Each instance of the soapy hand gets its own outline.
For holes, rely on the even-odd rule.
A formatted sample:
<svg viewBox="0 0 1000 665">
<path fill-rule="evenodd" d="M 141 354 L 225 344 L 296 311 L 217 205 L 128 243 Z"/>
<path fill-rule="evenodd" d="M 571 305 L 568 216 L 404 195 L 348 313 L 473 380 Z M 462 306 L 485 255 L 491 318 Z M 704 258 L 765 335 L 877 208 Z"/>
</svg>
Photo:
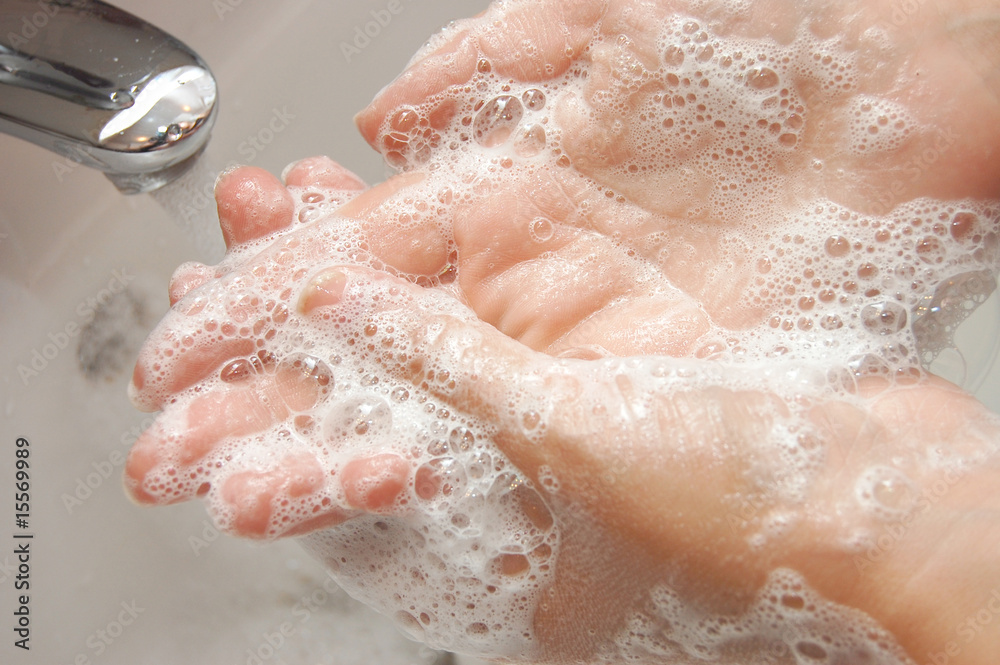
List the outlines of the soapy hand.
<svg viewBox="0 0 1000 665">
<path fill-rule="evenodd" d="M 865 4 L 813 11 L 808 3 L 698 12 L 658 3 L 510 3 L 448 30 L 358 118 L 363 134 L 405 173 L 371 189 L 323 157 L 298 163 L 281 182 L 254 168 L 228 173 L 217 184 L 221 224 L 230 252 L 221 266 L 183 265 L 170 284 L 173 309 L 146 345 L 132 381 L 137 405 L 164 411 L 131 454 L 125 482 L 137 500 L 160 504 L 204 495 L 221 526 L 249 538 L 302 535 L 349 588 L 437 646 L 519 660 L 693 662 L 705 655 L 741 659 L 757 654 L 820 662 L 870 655 L 887 663 L 947 654 L 950 663 L 985 663 L 999 646 L 995 629 L 966 643 L 953 628 L 986 604 L 997 579 L 997 421 L 959 389 L 921 374 L 917 362 L 940 347 L 965 308 L 988 293 L 995 261 L 999 115 L 992 70 L 967 54 L 980 26 L 971 7 L 873 30 L 885 7 Z M 913 168 L 932 149 L 934 168 Z"/>
</svg>

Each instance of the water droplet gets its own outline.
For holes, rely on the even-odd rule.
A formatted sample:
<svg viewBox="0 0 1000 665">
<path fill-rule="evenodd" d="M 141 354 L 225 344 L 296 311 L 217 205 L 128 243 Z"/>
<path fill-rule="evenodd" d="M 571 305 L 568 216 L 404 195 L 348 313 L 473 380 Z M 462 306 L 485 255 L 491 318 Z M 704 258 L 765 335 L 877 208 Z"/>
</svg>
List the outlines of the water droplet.
<svg viewBox="0 0 1000 665">
<path fill-rule="evenodd" d="M 771 69 L 764 67 L 753 68 L 748 71 L 745 76 L 745 81 L 748 86 L 756 90 L 766 90 L 777 86 L 780 81 L 778 74 Z"/>
<path fill-rule="evenodd" d="M 124 109 L 134 104 L 134 97 L 126 91 L 122 90 L 111 92 L 110 100 L 120 108 Z"/>
<path fill-rule="evenodd" d="M 820 325 L 824 330 L 831 331 L 839 329 L 844 325 L 841 319 L 838 315 L 825 315 L 820 321 Z"/>
<path fill-rule="evenodd" d="M 953 218 L 951 222 L 950 229 L 951 236 L 957 240 L 962 240 L 966 238 L 976 226 L 978 219 L 974 213 L 966 212 L 958 212 Z"/>
<path fill-rule="evenodd" d="M 315 419 L 310 416 L 304 415 L 299 415 L 294 418 L 293 423 L 295 430 L 300 436 L 308 438 L 315 434 L 317 426 Z"/>
<path fill-rule="evenodd" d="M 800 610 L 805 608 L 805 601 L 801 596 L 790 594 L 786 594 L 781 597 L 781 603 L 782 605 L 791 609 Z"/>
<path fill-rule="evenodd" d="M 514 140 L 514 149 L 518 156 L 525 157 L 532 157 L 544 150 L 547 144 L 547 138 L 544 128 L 539 124 L 530 124 L 517 130 Z"/>
<path fill-rule="evenodd" d="M 507 140 L 523 116 L 523 107 L 517 99 L 508 95 L 504 95 L 487 102 L 476 116 L 473 125 L 474 137 L 477 142 L 486 147 L 492 147 L 501 144 Z"/>
<path fill-rule="evenodd" d="M 459 426 L 452 430 L 449 437 L 449 443 L 452 451 L 458 453 L 467 451 L 475 444 L 475 436 L 473 432 L 464 426 Z"/>
<path fill-rule="evenodd" d="M 220 378 L 223 382 L 230 383 L 236 383 L 244 381 L 256 374 L 254 368 L 249 359 L 241 358 L 232 361 L 225 365 L 220 372 Z"/>
<path fill-rule="evenodd" d="M 298 214 L 298 218 L 299 222 L 306 224 L 313 222 L 320 218 L 322 215 L 322 210 L 315 206 L 306 206 L 301 209 Z"/>
<path fill-rule="evenodd" d="M 396 611 L 394 618 L 399 627 L 414 639 L 420 641 L 424 641 L 424 629 L 417 619 L 407 612 L 403 611 Z"/>
<path fill-rule="evenodd" d="M 413 108 L 403 108 L 396 113 L 392 118 L 390 122 L 391 128 L 398 132 L 403 132 L 405 141 L 405 134 L 415 127 L 419 121 L 419 115 Z"/>
<path fill-rule="evenodd" d="M 324 432 L 327 439 L 337 441 L 344 438 L 358 435 L 373 438 L 386 434 L 391 430 L 392 422 L 392 415 L 389 405 L 381 398 L 370 396 L 346 401 L 339 404 L 331 411 L 324 423 Z"/>
<path fill-rule="evenodd" d="M 891 302 L 883 302 L 868 305 L 861 311 L 861 317 L 865 328 L 876 334 L 883 335 L 893 334 L 903 329 L 907 321 L 907 312 L 901 305 Z"/>
<path fill-rule="evenodd" d="M 538 243 L 542 243 L 551 239 L 554 233 L 554 227 L 552 222 L 546 218 L 538 217 L 529 224 L 529 235 L 534 242 Z"/>
<path fill-rule="evenodd" d="M 492 468 L 492 457 L 487 453 L 483 452 L 478 455 L 473 462 L 469 465 L 468 470 L 470 477 L 477 479 L 483 478 Z"/>
<path fill-rule="evenodd" d="M 916 252 L 918 256 L 923 262 L 931 264 L 938 264 L 944 262 L 945 250 L 941 242 L 935 236 L 927 236 L 918 241 L 916 248 Z"/>
<path fill-rule="evenodd" d="M 293 411 L 305 411 L 314 407 L 327 395 L 334 385 L 333 372 L 326 363 L 315 357 L 304 354 L 294 354 L 281 360 L 277 367 L 275 374 L 278 391 L 287 406 Z"/>
<path fill-rule="evenodd" d="M 833 257 L 842 257 L 849 253 L 851 248 L 849 240 L 842 236 L 831 236 L 826 241 L 824 246 L 827 253 Z"/>
<path fill-rule="evenodd" d="M 864 503 L 874 507 L 875 511 L 884 517 L 898 519 L 903 517 L 909 513 L 915 505 L 919 492 L 907 476 L 897 469 L 886 466 L 875 466 L 866 470 L 857 481 L 856 490 L 859 499 Z"/>
<path fill-rule="evenodd" d="M 671 45 L 666 48 L 664 54 L 664 62 L 669 66 L 674 67 L 678 67 L 683 64 L 685 57 L 682 47 L 675 45 Z"/>
<path fill-rule="evenodd" d="M 466 480 L 464 467 L 455 459 L 451 457 L 439 457 L 418 468 L 415 478 L 415 486 L 419 483 L 420 487 L 414 487 L 422 498 L 429 498 L 439 493 L 444 496 L 450 496 L 460 490 L 464 485 Z"/>
<path fill-rule="evenodd" d="M 183 135 L 183 131 L 181 127 L 177 124 L 170 124 L 166 129 L 164 133 L 165 139 L 170 142 L 178 141 Z"/>
<path fill-rule="evenodd" d="M 857 274 L 860 279 L 871 279 L 878 275 L 878 267 L 872 263 L 866 262 L 860 265 L 857 269 Z"/>
<path fill-rule="evenodd" d="M 481 622 L 470 623 L 466 628 L 466 633 L 470 635 L 484 637 L 490 634 L 490 629 L 485 623 Z"/>
<path fill-rule="evenodd" d="M 543 91 L 533 88 L 524 92 L 522 96 L 522 101 L 525 108 L 530 111 L 536 111 L 544 108 L 546 101 L 546 97 Z"/>
<path fill-rule="evenodd" d="M 826 661 L 828 655 L 827 651 L 817 644 L 813 642 L 808 642 L 804 641 L 796 644 L 796 651 L 807 658 L 817 661 Z"/>
</svg>

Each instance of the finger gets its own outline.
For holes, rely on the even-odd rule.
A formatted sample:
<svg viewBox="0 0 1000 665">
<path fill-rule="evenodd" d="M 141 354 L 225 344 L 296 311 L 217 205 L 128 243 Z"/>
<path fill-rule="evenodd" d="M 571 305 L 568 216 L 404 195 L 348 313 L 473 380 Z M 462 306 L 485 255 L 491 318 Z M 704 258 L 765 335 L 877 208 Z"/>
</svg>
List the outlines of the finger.
<svg viewBox="0 0 1000 665">
<path fill-rule="evenodd" d="M 539 82 L 561 76 L 593 36 L 598 22 L 605 11 L 604 2 L 567 3 L 547 1 L 492 6 L 480 16 L 457 24 L 446 38 L 430 47 L 429 52 L 420 54 L 402 75 L 379 94 L 373 102 L 355 118 L 364 138 L 393 164 L 395 157 L 405 157 L 405 148 L 401 148 L 392 136 L 393 131 L 406 133 L 408 123 L 416 121 L 412 109 L 423 106 L 428 100 L 452 87 L 466 84 L 478 73 L 495 72 L 499 75 L 523 82 Z M 441 129 L 452 119 L 456 106 L 443 94 L 440 100 L 425 111 L 430 128 Z"/>
<path fill-rule="evenodd" d="M 282 325 L 289 315 L 284 302 L 290 293 L 291 274 L 295 262 L 287 258 L 288 251 L 282 246 L 261 258 L 255 266 L 256 273 L 266 278 L 258 281 L 253 271 L 236 272 L 200 285 L 179 300 L 148 338 L 140 351 L 129 388 L 130 397 L 137 408 L 150 411 L 160 409 L 178 393 L 217 372 L 224 381 L 232 368 L 226 369 L 230 361 L 264 363 L 267 356 L 254 356 L 260 347 L 260 340 Z"/>
<path fill-rule="evenodd" d="M 325 156 L 318 156 L 301 160 L 288 166 L 281 175 L 287 187 L 319 187 L 333 189 L 362 190 L 366 188 L 365 183 L 355 174 L 330 158 Z"/>
<path fill-rule="evenodd" d="M 467 31 L 463 30 L 454 34 L 433 51 L 414 63 L 398 78 L 381 91 L 371 103 L 355 117 L 355 122 L 362 135 L 375 149 L 388 155 L 396 148 L 389 136 L 382 137 L 383 127 L 391 116 L 396 125 L 384 131 L 404 131 L 409 129 L 410 116 L 393 113 L 402 108 L 420 106 L 430 98 L 446 90 L 451 86 L 469 81 L 475 72 L 478 60 L 476 47 L 471 40 Z M 436 106 L 429 115 L 430 126 L 443 127 L 451 120 L 452 112 L 446 102 Z"/>
<path fill-rule="evenodd" d="M 286 359 L 260 373 L 254 368 L 237 383 L 215 383 L 193 398 L 169 405 L 156 424 L 139 437 L 131 452 L 126 468 L 129 487 L 136 501 L 147 503 L 170 503 L 191 498 L 199 491 L 200 483 L 179 480 L 188 475 L 229 440 L 254 435 L 290 418 L 292 414 L 310 410 L 328 396 L 333 377 L 325 366 L 303 362 L 299 359 Z"/>
<path fill-rule="evenodd" d="M 216 184 L 216 196 L 221 229 L 228 248 L 268 235 L 291 225 L 294 206 L 291 196 L 277 178 L 262 169 L 255 167 L 243 167 L 223 173 Z"/>
<path fill-rule="evenodd" d="M 216 276 L 214 268 L 197 262 L 187 262 L 178 267 L 174 272 L 169 283 L 169 297 L 171 307 L 179 301 L 189 292 L 207 282 Z"/>
<path fill-rule="evenodd" d="M 220 520 L 222 529 L 234 535 L 257 539 L 296 535 L 320 528 L 328 528 L 344 522 L 357 512 L 336 504 L 325 489 L 329 475 L 312 454 L 293 454 L 285 457 L 280 465 L 265 471 L 249 470 L 230 475 L 224 482 L 220 494 L 226 508 Z"/>
<path fill-rule="evenodd" d="M 369 250 L 387 266 L 400 273 L 414 277 L 425 276 L 434 277 L 446 269 L 449 261 L 449 235 L 446 231 L 449 224 L 433 215 L 425 215 L 416 219 L 408 215 L 405 221 L 397 209 L 392 207 L 408 188 L 423 181 L 425 176 L 419 172 L 408 172 L 394 177 L 362 193 L 339 210 L 339 215 L 363 220 L 363 231 Z"/>
<path fill-rule="evenodd" d="M 173 339 L 181 335 L 158 329 L 149 338 L 140 352 L 129 388 L 129 396 L 135 407 L 145 411 L 155 411 L 161 409 L 173 395 L 195 384 L 217 370 L 230 360 L 251 355 L 256 347 L 254 340 L 245 338 L 218 339 L 191 347 L 184 346 L 183 342 L 173 343 Z"/>
</svg>

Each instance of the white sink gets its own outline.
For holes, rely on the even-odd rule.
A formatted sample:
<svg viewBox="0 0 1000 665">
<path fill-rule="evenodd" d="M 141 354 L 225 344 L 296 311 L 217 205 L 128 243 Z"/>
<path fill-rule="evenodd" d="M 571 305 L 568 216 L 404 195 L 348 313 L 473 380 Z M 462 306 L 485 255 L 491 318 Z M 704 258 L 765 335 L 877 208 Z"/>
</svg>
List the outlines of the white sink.
<svg viewBox="0 0 1000 665">
<path fill-rule="evenodd" d="M 321 568 L 288 541 L 260 547 L 216 534 L 199 503 L 149 510 L 131 505 L 121 489 L 120 475 L 128 446 L 150 418 L 130 407 L 125 389 L 138 343 L 167 309 L 166 283 L 175 266 L 190 259 L 213 260 L 150 197 L 123 198 L 102 175 L 6 136 L 0 136 L 4 175 L 0 189 L 0 409 L 3 425 L 0 446 L 0 609 L 0 662 L 60 665 L 72 663 L 173 664 L 431 664 L 440 656 L 402 638 L 386 621 L 331 588 Z M 371 182 L 384 178 L 387 169 L 356 133 L 350 118 L 399 72 L 423 41 L 450 19 L 479 13 L 487 0 L 325 0 L 294 0 L 280 5 L 232 0 L 123 1 L 118 4 L 181 39 L 208 61 L 221 85 L 221 112 L 208 154 L 213 163 L 248 162 L 278 174 L 289 161 L 315 154 L 330 154 Z M 980 396 L 996 410 L 1000 405 L 1000 372 L 977 371 L 992 364 L 993 341 L 981 331 L 996 331 L 998 306 L 992 301 L 963 326 Z M 16 438 L 30 441 L 30 513 L 28 529 L 16 529 L 12 506 Z M 30 653 L 16 649 L 11 628 L 18 594 L 29 595 Z M 30 590 L 16 591 L 14 543 L 30 542 Z M 34 534 L 33 540 L 14 541 L 13 532 Z"/>
</svg>

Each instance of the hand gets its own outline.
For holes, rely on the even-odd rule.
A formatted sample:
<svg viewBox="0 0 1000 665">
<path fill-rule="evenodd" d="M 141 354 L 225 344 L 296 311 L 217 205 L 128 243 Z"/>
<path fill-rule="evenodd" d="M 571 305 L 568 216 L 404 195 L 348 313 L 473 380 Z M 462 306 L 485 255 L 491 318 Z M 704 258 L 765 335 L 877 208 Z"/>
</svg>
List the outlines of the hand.
<svg viewBox="0 0 1000 665">
<path fill-rule="evenodd" d="M 148 501 L 179 500 L 206 491 L 227 526 L 243 536 L 303 533 L 376 513 L 413 521 L 442 491 L 441 474 L 420 475 L 423 460 L 399 445 L 376 449 L 339 443 L 334 454 L 296 423 L 304 412 L 317 421 L 336 408 L 322 369 L 260 358 L 290 318 L 313 350 L 318 339 L 363 340 L 369 324 L 385 350 L 363 362 L 376 375 L 472 420 L 486 421 L 489 450 L 532 481 L 518 500 L 536 530 L 559 535 L 555 571 L 542 571 L 548 560 L 504 559 L 510 579 L 529 570 L 550 583 L 533 616 L 536 655 L 548 660 L 595 659 L 637 615 L 661 630 L 664 617 L 649 609 L 649 588 L 668 589 L 714 613 L 742 612 L 775 569 L 794 569 L 828 601 L 863 610 L 891 632 L 914 658 L 944 651 L 956 624 L 988 601 L 988 588 L 966 588 L 996 572 L 985 533 L 997 533 L 989 489 L 995 474 L 996 425 L 991 414 L 954 388 L 925 378 L 886 388 L 884 371 L 839 383 L 830 399 L 815 386 L 789 384 L 789 373 L 654 357 L 627 363 L 593 360 L 612 355 L 712 356 L 721 361 L 779 350 L 767 329 L 797 329 L 785 353 L 795 367 L 848 368 L 863 375 L 874 352 L 896 367 L 913 367 L 909 352 L 885 359 L 883 336 L 873 337 L 863 313 L 887 289 L 883 280 L 865 284 L 857 255 L 828 306 L 818 291 L 810 308 L 770 295 L 800 286 L 806 270 L 821 272 L 843 257 L 795 251 L 803 207 L 821 198 L 839 206 L 807 227 L 818 246 L 850 229 L 848 255 L 880 242 L 867 205 L 881 196 L 901 205 L 918 195 L 952 199 L 944 235 L 928 232 L 901 255 L 879 250 L 881 274 L 931 263 L 933 272 L 907 304 L 932 295 L 943 278 L 991 265 L 987 239 L 997 220 L 977 199 L 994 196 L 996 102 L 975 77 L 982 71 L 955 47 L 931 57 L 912 38 L 933 22 L 916 22 L 894 33 L 897 57 L 864 92 L 899 104 L 915 97 L 962 127 L 975 122 L 976 138 L 955 139 L 931 171 L 915 179 L 900 174 L 938 138 L 920 127 L 928 108 L 907 103 L 904 144 L 859 156 L 846 149 L 853 94 L 818 91 L 788 73 L 803 121 L 793 151 L 762 153 L 760 186 L 748 182 L 749 200 L 777 190 L 762 217 L 747 222 L 742 190 L 725 190 L 702 161 L 725 137 L 704 138 L 653 178 L 640 152 L 628 151 L 629 139 L 644 133 L 674 149 L 658 127 L 643 127 L 643 109 L 661 90 L 651 83 L 637 93 L 613 87 L 651 54 L 650 17 L 625 16 L 625 4 L 587 5 L 566 17 L 554 2 L 534 5 L 513 5 L 504 31 L 495 32 L 489 15 L 459 26 L 359 118 L 363 133 L 410 171 L 355 198 L 332 219 L 293 225 L 300 204 L 259 171 L 236 172 L 219 184 L 220 216 L 232 253 L 218 270 L 189 265 L 176 274 L 171 295 L 180 302 L 152 339 L 136 370 L 137 398 L 151 408 L 169 405 L 156 428 L 138 444 L 128 470 L 133 493 Z M 431 144 L 462 120 L 461 108 L 436 103 L 442 59 L 451 58 L 449 86 L 477 77 L 480 50 L 494 72 L 534 86 L 572 66 L 566 44 L 578 55 L 596 30 L 631 37 L 578 56 L 591 67 L 584 93 L 548 95 L 556 141 L 570 166 L 552 166 L 547 153 L 514 162 L 510 177 L 484 177 L 462 202 L 400 224 L 400 208 L 440 202 L 448 183 L 415 132 L 387 133 L 427 116 Z M 326 161 L 302 163 L 286 177 L 295 196 L 331 186 L 346 201 L 361 184 Z M 256 450 L 255 435 L 283 431 L 322 446 L 240 470 L 239 450 Z M 734 29 L 788 36 L 807 17 L 783 13 L 784 26 L 763 12 Z M 906 530 L 871 573 L 858 569 L 884 530 L 904 523 Z M 235 386 L 216 378 L 220 368 L 257 355 L 262 370 Z M 527 36 L 539 46 L 534 59 L 504 61 L 503 42 Z M 210 323 L 234 325 L 233 337 L 198 340 L 183 354 L 185 333 L 205 330 Z M 989 636 L 962 646 L 954 662 L 982 662 L 995 646 Z M 955 66 L 908 89 L 906 72 L 942 60 Z M 831 356 L 809 364 L 806 343 L 837 340 Z M 788 444 L 775 433 L 796 426 L 799 463 L 781 458 Z M 422 289 L 348 264 L 381 267 L 426 286 Z M 940 599 L 956 584 L 969 592 L 944 613 Z M 943 481 L 949 490 L 924 512 L 920 500 Z M 679 173 L 686 179 L 689 196 L 665 196 Z M 855 491 L 867 478 L 878 500 L 859 503 Z M 786 645 L 808 656 L 816 643 L 804 638 Z M 835 310 L 849 312 L 832 331 L 822 327 Z M 236 298 L 253 278 L 258 301 Z M 186 486 L 170 482 L 170 472 L 196 475 Z M 432 365 L 449 369 L 441 384 L 428 376 Z M 682 653 L 698 641 L 673 635 Z M 941 448 L 956 451 L 947 464 L 934 457 Z M 790 640 L 792 620 L 772 643 Z M 733 649 L 756 648 L 735 638 Z M 540 25 L 567 29 L 539 34 Z M 788 113 L 780 124 L 796 130 Z"/>
</svg>

